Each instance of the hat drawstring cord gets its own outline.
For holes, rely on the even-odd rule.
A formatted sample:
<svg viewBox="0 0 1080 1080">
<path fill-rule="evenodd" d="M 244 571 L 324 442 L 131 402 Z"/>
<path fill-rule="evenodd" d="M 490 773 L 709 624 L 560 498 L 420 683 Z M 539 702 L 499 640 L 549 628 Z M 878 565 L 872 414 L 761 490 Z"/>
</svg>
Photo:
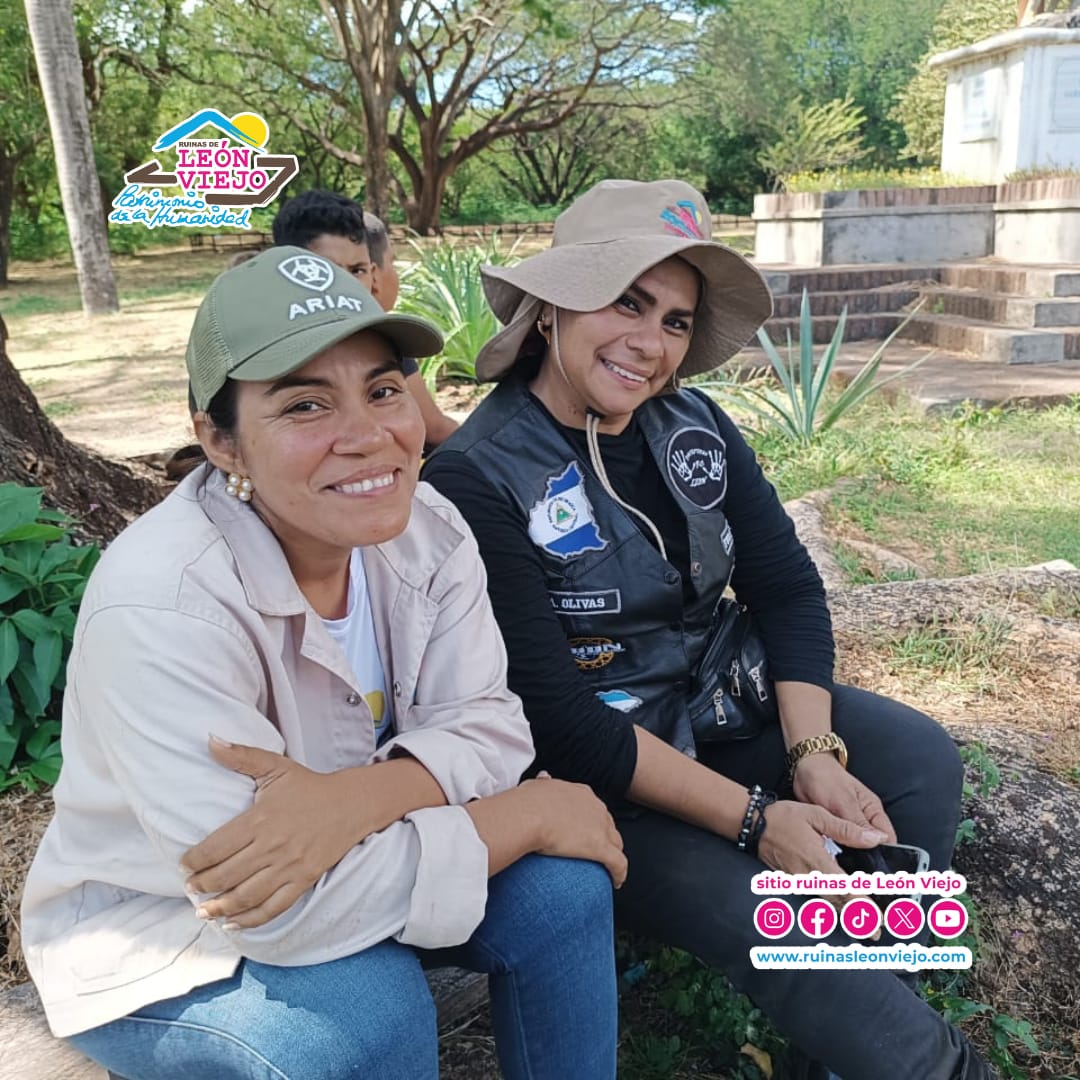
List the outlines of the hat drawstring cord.
<svg viewBox="0 0 1080 1080">
<path fill-rule="evenodd" d="M 598 440 L 598 427 L 603 415 L 590 407 L 586 407 L 586 438 L 592 467 L 605 492 L 623 509 L 643 522 L 652 533 L 662 558 L 667 561 L 666 547 L 659 529 L 648 516 L 619 497 L 612 486 L 603 463 Z M 553 307 L 551 348 L 556 366 L 568 386 L 573 389 L 562 362 L 559 342 L 558 307 Z"/>
<path fill-rule="evenodd" d="M 602 460 L 598 440 L 598 428 L 601 416 L 592 409 L 588 409 L 586 420 L 586 437 L 592 466 L 602 486 L 609 496 L 621 507 L 644 523 L 652 533 L 662 558 L 667 561 L 666 548 L 660 531 L 647 515 L 620 498 L 611 485 Z"/>
</svg>

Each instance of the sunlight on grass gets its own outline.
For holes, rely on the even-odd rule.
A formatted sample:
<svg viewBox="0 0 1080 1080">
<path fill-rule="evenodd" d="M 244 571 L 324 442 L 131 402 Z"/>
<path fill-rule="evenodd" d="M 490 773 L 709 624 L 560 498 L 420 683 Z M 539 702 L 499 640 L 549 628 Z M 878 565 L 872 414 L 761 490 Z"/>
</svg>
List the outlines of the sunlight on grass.
<svg viewBox="0 0 1080 1080">
<path fill-rule="evenodd" d="M 1010 670 L 1010 663 L 1016 656 L 1016 646 L 1009 640 L 1013 624 L 1006 616 L 996 614 L 980 615 L 971 625 L 950 625 L 935 623 L 911 632 L 889 645 L 892 673 L 933 680 L 940 686 L 954 692 L 992 693 L 1001 677 Z"/>
<path fill-rule="evenodd" d="M 769 435 L 751 436 L 767 474 L 786 500 L 812 490 L 833 489 L 829 511 L 835 523 L 855 529 L 877 544 L 899 550 L 939 574 L 971 573 L 1062 558 L 1080 565 L 1080 531 L 1076 524 L 1076 507 L 1080 505 L 1080 401 L 1045 410 L 984 411 L 965 408 L 952 417 L 924 416 L 904 401 L 894 404 L 875 402 L 807 448 L 797 448 Z"/>
</svg>

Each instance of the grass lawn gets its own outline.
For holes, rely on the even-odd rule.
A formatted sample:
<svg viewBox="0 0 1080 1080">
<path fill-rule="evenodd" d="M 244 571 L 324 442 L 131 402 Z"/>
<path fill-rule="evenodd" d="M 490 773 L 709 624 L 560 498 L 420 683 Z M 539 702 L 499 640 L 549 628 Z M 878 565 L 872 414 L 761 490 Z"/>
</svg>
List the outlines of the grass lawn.
<svg viewBox="0 0 1080 1080">
<path fill-rule="evenodd" d="M 831 490 L 829 510 L 833 532 L 871 541 L 908 557 L 932 576 L 954 576 L 1063 558 L 1080 566 L 1080 530 L 1077 526 L 1077 509 L 1080 505 L 1080 401 L 1043 410 L 985 411 L 964 407 L 951 417 L 923 415 L 902 398 L 895 402 L 871 402 L 810 448 L 795 447 L 771 435 L 751 437 L 764 468 L 785 500 L 820 488 Z M 846 563 L 854 584 L 871 579 L 855 558 Z"/>
</svg>

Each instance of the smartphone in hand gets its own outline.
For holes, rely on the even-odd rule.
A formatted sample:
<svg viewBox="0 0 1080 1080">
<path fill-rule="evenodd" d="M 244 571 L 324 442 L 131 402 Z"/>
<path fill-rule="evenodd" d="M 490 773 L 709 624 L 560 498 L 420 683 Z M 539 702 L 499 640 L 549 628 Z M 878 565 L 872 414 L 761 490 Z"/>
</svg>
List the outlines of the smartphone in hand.
<svg viewBox="0 0 1080 1080">
<path fill-rule="evenodd" d="M 834 858 L 846 874 L 890 874 L 901 872 L 913 875 L 924 873 L 929 870 L 929 856 L 925 850 L 914 845 L 882 844 L 870 849 L 858 849 L 841 846 Z M 873 894 L 872 899 L 884 910 L 890 902 L 901 896 L 909 896 L 918 902 L 922 895 L 898 891 L 890 894 Z"/>
</svg>

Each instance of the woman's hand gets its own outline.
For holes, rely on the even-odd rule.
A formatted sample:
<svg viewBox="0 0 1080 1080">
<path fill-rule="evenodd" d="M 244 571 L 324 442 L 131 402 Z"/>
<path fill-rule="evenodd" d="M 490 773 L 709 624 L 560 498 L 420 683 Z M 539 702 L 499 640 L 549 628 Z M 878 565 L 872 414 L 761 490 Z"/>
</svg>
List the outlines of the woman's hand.
<svg viewBox="0 0 1080 1080">
<path fill-rule="evenodd" d="M 838 874 L 843 872 L 824 846 L 824 837 L 829 837 L 837 843 L 848 847 L 869 849 L 884 841 L 885 837 L 879 832 L 867 829 L 834 815 L 822 807 L 784 799 L 765 809 L 766 826 L 759 843 L 758 856 L 769 868 L 791 875 L 815 873 Z"/>
<path fill-rule="evenodd" d="M 896 834 L 880 800 L 868 787 L 845 770 L 833 755 L 821 753 L 805 757 L 796 765 L 793 786 L 795 796 L 800 802 L 812 804 L 823 808 L 835 815 L 864 829 L 875 830 L 883 835 L 880 842 L 896 843 Z M 833 836 L 838 843 L 844 842 Z"/>
<path fill-rule="evenodd" d="M 599 862 L 607 869 L 617 889 L 626 879 L 627 863 L 622 847 L 622 840 L 606 807 L 587 785 L 555 780 L 542 773 L 539 778 L 526 781 L 517 787 L 490 797 L 472 801 L 465 807 L 489 853 L 489 874 L 495 875 L 526 854 L 537 853 Z"/>
<path fill-rule="evenodd" d="M 194 894 L 217 894 L 201 903 L 197 913 L 205 919 L 225 917 L 240 928 L 261 926 L 289 908 L 356 844 L 417 808 L 445 804 L 445 796 L 434 778 L 415 759 L 404 757 L 386 762 L 329 773 L 318 773 L 282 755 L 255 747 L 229 744 L 211 737 L 210 753 L 220 765 L 253 778 L 256 790 L 253 807 L 224 825 L 182 856 L 182 865 L 192 872 L 184 887 Z"/>
<path fill-rule="evenodd" d="M 556 780 L 542 774 L 539 778 L 526 782 L 522 787 L 532 786 L 541 802 L 541 828 L 539 853 L 549 855 L 592 860 L 606 866 L 616 889 L 622 886 L 627 874 L 627 862 L 623 849 L 623 841 L 606 806 L 587 785 Z"/>
</svg>

